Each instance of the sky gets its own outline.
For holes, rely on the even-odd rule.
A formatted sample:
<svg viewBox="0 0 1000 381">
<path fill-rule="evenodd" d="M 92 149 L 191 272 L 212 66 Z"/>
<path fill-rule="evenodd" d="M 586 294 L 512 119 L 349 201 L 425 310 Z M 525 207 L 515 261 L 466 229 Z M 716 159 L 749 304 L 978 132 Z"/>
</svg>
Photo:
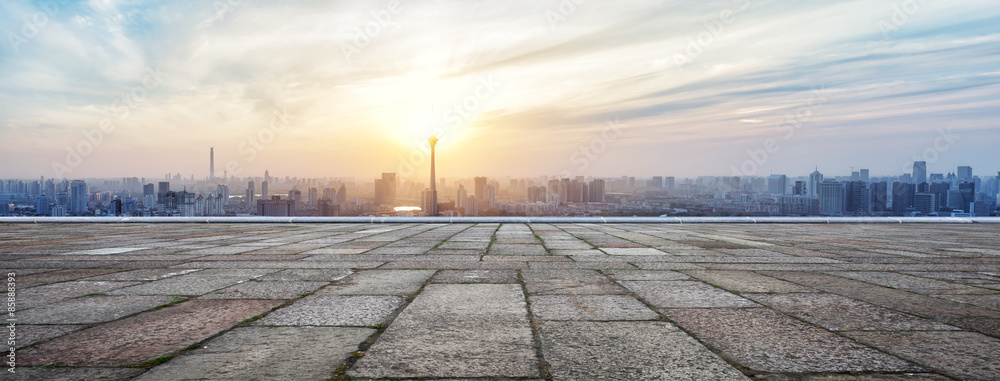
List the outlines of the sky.
<svg viewBox="0 0 1000 381">
<path fill-rule="evenodd" d="M 907 173 L 914 160 L 927 160 L 929 173 L 953 173 L 958 165 L 971 165 L 976 175 L 991 176 L 1000 170 L 1000 9 L 994 0 L 843 0 L 689 0 L 662 1 L 530 0 L 258 1 L 13 0 L 0 2 L 0 178 L 162 177 L 165 172 L 207 178 L 210 148 L 214 148 L 216 176 L 262 176 L 265 169 L 278 176 L 375 178 L 382 172 L 397 172 L 401 178 L 424 179 L 429 171 L 429 134 L 437 134 L 436 165 L 438 177 L 495 176 L 731 176 L 804 175 L 818 168 L 829 177 L 868 167 L 873 176 Z"/>
</svg>

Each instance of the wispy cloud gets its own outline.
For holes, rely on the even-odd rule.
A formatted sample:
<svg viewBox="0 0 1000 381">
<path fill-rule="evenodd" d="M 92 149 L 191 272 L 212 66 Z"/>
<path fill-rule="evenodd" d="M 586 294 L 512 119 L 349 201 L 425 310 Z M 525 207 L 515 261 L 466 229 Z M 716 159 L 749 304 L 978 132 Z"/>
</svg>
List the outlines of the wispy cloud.
<svg viewBox="0 0 1000 381">
<path fill-rule="evenodd" d="M 751 1 L 720 30 L 709 25 L 724 11 L 742 6 L 744 1 L 676 1 L 584 2 L 554 27 L 547 15 L 560 1 L 399 1 L 398 12 L 385 13 L 390 2 L 336 2 L 304 0 L 275 3 L 242 1 L 224 9 L 204 1 L 93 0 L 66 3 L 17 48 L 9 41 L 0 49 L 0 133 L 9 144 L 0 153 L 0 177 L 50 175 L 50 164 L 112 112 L 108 105 L 140 83 L 147 68 L 161 66 L 167 77 L 75 173 L 85 177 L 204 172 L 204 151 L 214 145 L 217 157 L 241 159 L 238 144 L 266 124 L 275 107 L 296 115 L 296 122 L 244 166 L 251 173 L 270 171 L 301 175 L 358 175 L 395 170 L 398 157 L 412 150 L 434 123 L 448 125 L 440 110 L 466 101 L 484 75 L 497 81 L 497 89 L 440 144 L 442 159 L 440 173 L 551 174 L 566 166 L 573 149 L 599 134 L 606 118 L 620 118 L 629 130 L 588 169 L 588 174 L 687 175 L 724 174 L 750 150 L 775 133 L 773 125 L 801 105 L 804 95 L 823 87 L 832 99 L 762 171 L 805 173 L 818 161 L 830 166 L 863 166 L 891 174 L 928 133 L 945 124 L 1000 140 L 1000 77 L 997 72 L 1000 11 L 992 1 L 927 2 L 892 33 L 883 33 L 879 23 L 892 18 L 894 1 Z M 0 32 L 21 36 L 24 20 L 46 11 L 35 2 L 20 0 L 0 3 Z M 966 164 L 989 169 L 992 147 L 969 146 L 984 151 L 938 162 L 942 165 Z M 675 53 L 685 53 L 694 41 L 702 51 L 681 67 L 674 64 Z M 352 55 L 344 47 L 358 48 L 359 31 L 370 41 Z M 435 119 L 427 120 L 431 102 L 441 106 Z M 697 42 L 705 32 L 712 35 L 708 45 Z"/>
</svg>

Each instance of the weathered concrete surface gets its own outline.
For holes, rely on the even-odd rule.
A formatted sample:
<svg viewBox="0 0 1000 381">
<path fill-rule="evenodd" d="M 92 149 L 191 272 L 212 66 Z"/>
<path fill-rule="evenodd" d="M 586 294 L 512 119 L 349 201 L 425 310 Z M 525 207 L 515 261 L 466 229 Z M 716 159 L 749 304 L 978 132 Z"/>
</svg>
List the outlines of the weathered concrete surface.
<svg viewBox="0 0 1000 381">
<path fill-rule="evenodd" d="M 612 223 L 512 223 L 501 224 L 102 224 L 0 225 L 0 268 L 16 274 L 17 379 L 129 380 L 144 372 L 179 377 L 176 364 L 192 363 L 186 375 L 224 369 L 247 380 L 264 373 L 252 363 L 288 355 L 310 361 L 287 371 L 322 370 L 322 377 L 389 375 L 403 379 L 455 380 L 552 379 L 708 379 L 740 376 L 733 369 L 759 381 L 885 381 L 963 379 L 1000 379 L 995 363 L 1000 325 L 1000 224 L 808 225 L 679 225 Z M 323 336 L 296 333 L 313 332 L 376 332 L 342 342 L 351 348 L 316 350 L 334 344 Z M 221 339 L 259 343 L 257 352 L 236 348 L 207 355 Z M 288 340 L 264 333 L 289 331 Z M 157 357 L 184 353 L 168 362 Z M 140 368 L 114 368 L 123 364 L 140 364 Z"/>
<path fill-rule="evenodd" d="M 523 293 L 519 285 L 503 284 L 433 284 L 428 286 L 399 316 L 348 374 L 360 377 L 528 377 L 539 375 Z"/>
<path fill-rule="evenodd" d="M 161 309 L 151 311 L 60 337 L 39 345 L 25 349 L 21 352 L 25 365 L 46 365 L 58 363 L 74 366 L 115 366 L 140 363 L 170 354 L 231 327 L 246 319 L 267 311 L 281 303 L 274 301 L 246 300 L 213 300 L 209 301 L 192 301 Z"/>
<path fill-rule="evenodd" d="M 254 323 L 256 325 L 309 326 L 375 326 L 385 323 L 390 314 L 404 303 L 404 298 L 396 296 L 366 295 L 312 295 L 297 301 L 294 305 L 283 308 L 270 314 Z"/>
<path fill-rule="evenodd" d="M 545 360 L 551 365 L 552 380 L 750 380 L 745 376 L 686 334 L 666 322 L 547 322 L 539 328 Z"/>
<path fill-rule="evenodd" d="M 877 351 L 825 330 L 818 328 L 765 308 L 711 308 L 707 309 L 668 309 L 663 312 L 678 325 L 709 345 L 720 350 L 740 363 L 752 369 L 768 372 L 793 372 L 804 373 L 817 372 L 918 371 L 922 369 L 899 359 Z"/>
<path fill-rule="evenodd" d="M 368 338 L 376 330 L 362 328 L 305 327 L 240 327 L 208 342 L 203 346 L 176 358 L 139 377 L 137 381 L 212 380 L 327 380 L 340 364 L 358 349 L 358 345 Z"/>
</svg>

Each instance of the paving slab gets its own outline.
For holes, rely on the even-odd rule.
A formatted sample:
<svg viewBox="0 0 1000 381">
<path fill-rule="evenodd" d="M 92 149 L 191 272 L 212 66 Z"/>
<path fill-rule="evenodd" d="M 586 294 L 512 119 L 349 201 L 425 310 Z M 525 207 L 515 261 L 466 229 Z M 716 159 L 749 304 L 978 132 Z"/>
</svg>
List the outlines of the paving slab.
<svg viewBox="0 0 1000 381">
<path fill-rule="evenodd" d="M 633 320 L 657 320 L 660 316 L 633 297 L 626 295 L 539 295 L 530 297 L 532 312 L 535 317 L 542 320 L 581 320 L 604 321 Z"/>
<path fill-rule="evenodd" d="M 39 286 L 18 290 L 16 302 L 19 310 L 24 310 L 38 307 L 57 302 L 63 300 L 91 294 L 109 293 L 113 290 L 119 289 L 133 285 L 139 284 L 140 282 L 85 281 L 84 281 L 70 281 Z"/>
<path fill-rule="evenodd" d="M 94 381 L 122 381 L 131 380 L 135 377 L 143 373 L 146 369 L 124 368 L 31 368 L 18 367 L 15 374 L 5 374 L 3 380 L 24 381 L 36 381 L 40 380 L 51 381 L 77 381 L 81 380 Z"/>
<path fill-rule="evenodd" d="M 442 270 L 434 276 L 432 283 L 518 283 L 518 274 L 516 270 Z"/>
<path fill-rule="evenodd" d="M 323 281 L 327 282 L 340 280 L 354 273 L 351 269 L 332 268 L 327 269 L 286 269 L 263 276 L 255 279 L 262 281 Z"/>
<path fill-rule="evenodd" d="M 625 290 L 597 271 L 591 270 L 524 270 L 522 274 L 528 293 L 533 294 L 623 294 Z"/>
<path fill-rule="evenodd" d="M 16 325 L 16 335 L 15 348 L 21 348 L 71 332 L 87 327 L 83 325 L 29 325 L 23 323 Z"/>
<path fill-rule="evenodd" d="M 960 293 L 964 294 L 987 293 L 996 293 L 996 291 L 977 288 L 965 285 L 891 272 L 857 271 L 850 272 L 829 272 L 829 274 L 853 279 L 892 288 L 921 292 L 936 293 Z"/>
<path fill-rule="evenodd" d="M 310 293 L 329 283 L 330 282 L 302 281 L 258 281 L 254 280 L 237 284 L 202 296 L 201 299 L 292 299 L 297 298 L 304 294 Z"/>
<path fill-rule="evenodd" d="M 345 296 L 337 295 L 311 295 L 297 301 L 293 304 L 275 311 L 254 323 L 254 325 L 297 326 L 377 326 L 385 323 L 389 316 L 405 302 L 404 297 L 392 296 L 354 295 Z"/>
<path fill-rule="evenodd" d="M 681 272 L 716 286 L 735 292 L 778 293 L 811 292 L 815 290 L 771 277 L 748 271 L 703 270 L 682 270 Z"/>
<path fill-rule="evenodd" d="M 540 244 L 501 244 L 493 243 L 488 250 L 488 255 L 523 255 L 527 256 L 534 255 L 547 255 L 545 247 Z"/>
<path fill-rule="evenodd" d="M 553 380 L 748 380 L 744 375 L 686 334 L 667 322 L 547 322 L 539 326 L 543 356 L 549 364 Z"/>
<path fill-rule="evenodd" d="M 523 293 L 519 285 L 509 284 L 431 284 L 404 310 L 347 374 L 357 377 L 435 377 L 439 378 L 460 377 L 538 377 L 538 366 Z"/>
<path fill-rule="evenodd" d="M 319 291 L 318 294 L 353 295 L 409 295 L 417 292 L 425 281 L 434 274 L 435 270 L 364 270 L 336 282 Z"/>
<path fill-rule="evenodd" d="M 661 281 L 684 280 L 691 280 L 689 276 L 679 272 L 666 270 L 661 271 L 641 270 L 606 270 L 602 272 L 616 281 L 627 281 L 631 280 L 642 281 Z"/>
<path fill-rule="evenodd" d="M 671 308 L 699 308 L 722 307 L 753 307 L 758 305 L 751 301 L 721 289 L 697 281 L 623 281 L 621 284 L 655 306 Z"/>
<path fill-rule="evenodd" d="M 890 372 L 919 371 L 924 370 L 900 359 L 875 350 L 851 340 L 765 308 L 711 308 L 707 309 L 662 309 L 663 313 L 676 324 L 708 345 L 722 352 L 731 359 L 753 370 L 778 373 L 859 372 L 873 371 Z"/>
<path fill-rule="evenodd" d="M 936 370 L 963 380 L 997 380 L 1000 375 L 1000 340 L 977 333 L 969 332 L 848 332 L 847 335 L 862 342 L 922 365 L 929 369 Z"/>
<path fill-rule="evenodd" d="M 166 308 L 150 311 L 55 338 L 50 341 L 22 350 L 24 365 L 37 366 L 59 363 L 71 366 L 117 366 L 127 364 L 136 364 L 170 354 L 214 335 L 237 324 L 246 319 L 263 313 L 281 304 L 281 301 L 255 300 L 195 300 L 185 302 Z"/>
<path fill-rule="evenodd" d="M 667 253 L 653 248 L 622 248 L 600 247 L 599 249 L 605 252 L 610 255 L 633 256 L 658 256 L 667 255 Z"/>
<path fill-rule="evenodd" d="M 327 380 L 336 370 L 375 330 L 364 328 L 318 327 L 260 327 L 252 326 L 237 328 L 210 341 L 202 347 L 187 353 L 153 369 L 139 377 L 137 381 L 210 380 Z"/>
<path fill-rule="evenodd" d="M 27 324 L 89 324 L 110 321 L 174 302 L 174 298 L 167 296 L 114 296 L 96 295 L 65 300 L 24 311 L 18 314 L 18 321 Z"/>
<path fill-rule="evenodd" d="M 143 269 L 117 272 L 109 274 L 85 278 L 83 280 L 92 281 L 153 281 L 200 271 L 200 269 L 185 269 L 181 270 L 175 269 Z"/>
<path fill-rule="evenodd" d="M 958 330 L 958 328 L 923 318 L 899 312 L 834 294 L 822 293 L 797 293 L 793 294 L 743 294 L 743 296 L 785 313 L 833 331 L 865 331 Z"/>
</svg>

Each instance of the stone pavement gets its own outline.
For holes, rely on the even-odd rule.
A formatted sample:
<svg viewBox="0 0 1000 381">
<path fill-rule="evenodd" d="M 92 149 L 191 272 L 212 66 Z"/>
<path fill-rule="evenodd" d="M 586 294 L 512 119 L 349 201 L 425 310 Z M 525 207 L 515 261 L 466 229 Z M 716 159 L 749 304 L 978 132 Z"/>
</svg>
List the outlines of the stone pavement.
<svg viewBox="0 0 1000 381">
<path fill-rule="evenodd" d="M 0 380 L 345 380 L 349 379 L 612 380 L 1000 380 L 1000 224 L 823 225 L 493 224 L 101 224 L 0 225 L 0 268 L 13 278 L 15 304 L 16 373 L 4 371 Z"/>
</svg>

